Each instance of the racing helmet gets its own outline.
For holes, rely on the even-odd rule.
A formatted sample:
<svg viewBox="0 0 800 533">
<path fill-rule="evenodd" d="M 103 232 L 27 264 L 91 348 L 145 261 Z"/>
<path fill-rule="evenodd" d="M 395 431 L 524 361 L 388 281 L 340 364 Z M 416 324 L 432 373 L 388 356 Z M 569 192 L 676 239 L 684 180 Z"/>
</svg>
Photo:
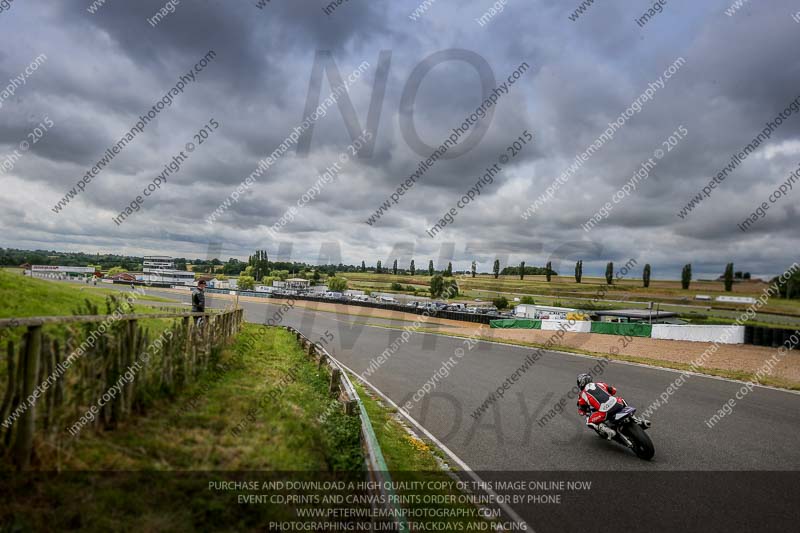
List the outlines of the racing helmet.
<svg viewBox="0 0 800 533">
<path fill-rule="evenodd" d="M 582 373 L 577 376 L 577 385 L 581 391 L 582 390 L 583 390 L 585 386 L 589 383 L 593 381 L 592 377 L 588 374 L 586 373 Z"/>
</svg>

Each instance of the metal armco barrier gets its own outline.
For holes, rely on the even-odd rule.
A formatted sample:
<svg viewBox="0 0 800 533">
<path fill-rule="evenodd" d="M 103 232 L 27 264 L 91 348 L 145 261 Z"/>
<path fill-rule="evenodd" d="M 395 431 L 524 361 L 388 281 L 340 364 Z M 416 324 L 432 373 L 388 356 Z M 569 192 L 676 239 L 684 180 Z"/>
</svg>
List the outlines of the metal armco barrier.
<svg viewBox="0 0 800 533">
<path fill-rule="evenodd" d="M 373 503 L 373 507 L 380 506 L 388 510 L 399 511 L 397 506 L 390 473 L 367 412 L 345 370 L 335 358 L 330 355 L 320 344 L 313 342 L 298 330 L 290 326 L 282 326 L 288 331 L 294 334 L 309 356 L 317 358 L 320 366 L 326 363 L 331 369 L 331 379 L 330 390 L 344 405 L 345 412 L 349 415 L 359 414 L 361 425 L 361 440 L 365 455 L 366 469 L 369 481 L 376 482 L 379 488 L 371 491 L 374 495 L 381 495 L 382 504 Z M 393 531 L 408 532 L 410 527 L 400 513 Z"/>
</svg>

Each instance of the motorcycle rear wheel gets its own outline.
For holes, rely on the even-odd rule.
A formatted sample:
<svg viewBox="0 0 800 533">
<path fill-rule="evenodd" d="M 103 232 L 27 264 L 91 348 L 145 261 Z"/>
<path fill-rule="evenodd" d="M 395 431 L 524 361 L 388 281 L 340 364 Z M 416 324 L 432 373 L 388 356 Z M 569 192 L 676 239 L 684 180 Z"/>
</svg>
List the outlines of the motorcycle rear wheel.
<svg viewBox="0 0 800 533">
<path fill-rule="evenodd" d="M 638 424 L 632 423 L 628 423 L 621 429 L 625 434 L 634 444 L 633 450 L 639 459 L 649 460 L 653 457 L 655 452 L 653 443 L 646 433 Z"/>
</svg>

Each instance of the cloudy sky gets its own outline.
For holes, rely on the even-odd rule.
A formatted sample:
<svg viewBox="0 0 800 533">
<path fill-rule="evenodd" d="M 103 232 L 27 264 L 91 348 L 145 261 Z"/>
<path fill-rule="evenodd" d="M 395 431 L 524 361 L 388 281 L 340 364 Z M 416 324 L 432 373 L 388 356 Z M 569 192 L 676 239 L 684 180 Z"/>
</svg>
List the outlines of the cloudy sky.
<svg viewBox="0 0 800 533">
<path fill-rule="evenodd" d="M 260 10 L 256 0 L 183 0 L 154 27 L 149 21 L 166 2 L 109 0 L 89 13 L 90 0 L 15 1 L 0 11 L 0 246 L 133 254 L 158 253 L 190 257 L 244 257 L 257 248 L 294 260 L 355 263 L 415 259 L 417 264 L 450 259 L 461 269 L 474 259 L 487 272 L 493 260 L 541 266 L 549 257 L 564 258 L 568 273 L 575 258 L 584 258 L 585 274 L 601 273 L 606 261 L 652 263 L 655 277 L 676 277 L 684 263 L 691 262 L 696 276 L 717 275 L 730 260 L 740 269 L 763 275 L 776 274 L 798 259 L 800 181 L 744 234 L 736 227 L 800 166 L 800 115 L 791 115 L 717 188 L 682 219 L 677 213 L 740 151 L 800 94 L 800 25 L 791 17 L 800 7 L 795 1 L 751 2 L 732 16 L 725 15 L 733 0 L 671 1 L 641 28 L 636 22 L 650 2 L 597 2 L 573 22 L 569 17 L 579 1 L 507 0 L 503 11 L 477 22 L 494 4 L 489 0 L 435 0 L 415 21 L 410 17 L 419 1 L 348 0 L 326 15 L 326 1 L 270 0 Z M 484 101 L 486 90 L 503 83 L 524 62 L 529 67 L 475 128 L 477 144 L 456 158 L 438 160 L 410 191 L 371 225 L 365 222 L 426 157 L 418 145 L 438 146 Z M 314 125 L 307 155 L 292 146 L 212 223 L 207 218 L 304 120 L 315 64 L 322 75 L 320 102 L 331 94 L 331 72 L 347 77 L 366 62 L 363 73 Z M 684 60 L 679 69 L 527 221 L 521 216 L 536 198 L 679 57 Z M 369 111 L 377 121 L 370 157 L 345 157 L 339 173 L 274 234 L 268 230 L 318 182 L 318 175 L 348 153 L 352 139 L 342 112 L 350 101 L 360 128 L 367 129 Z M 53 209 L 87 172 L 211 50 L 215 56 L 87 185 L 57 212 Z M 527 130 L 533 137 L 440 233 L 431 239 L 427 232 Z M 651 173 L 589 233 L 581 227 L 660 148 L 666 150 Z M 185 162 L 119 226 L 113 221 L 191 141 L 195 146 Z M 207 140 L 194 137 L 206 126 Z"/>
</svg>

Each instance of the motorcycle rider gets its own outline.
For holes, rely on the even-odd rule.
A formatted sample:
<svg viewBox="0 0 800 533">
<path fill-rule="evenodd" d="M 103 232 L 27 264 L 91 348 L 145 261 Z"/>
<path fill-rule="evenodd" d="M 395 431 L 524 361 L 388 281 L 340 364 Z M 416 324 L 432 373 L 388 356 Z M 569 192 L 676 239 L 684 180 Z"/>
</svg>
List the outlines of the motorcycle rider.
<svg viewBox="0 0 800 533">
<path fill-rule="evenodd" d="M 586 416 L 586 424 L 593 429 L 601 436 L 611 441 L 617 432 L 606 423 L 607 413 L 617 405 L 615 396 L 617 388 L 603 382 L 594 382 L 590 374 L 582 373 L 577 376 L 577 384 L 580 391 L 577 402 L 579 415 Z"/>
</svg>

